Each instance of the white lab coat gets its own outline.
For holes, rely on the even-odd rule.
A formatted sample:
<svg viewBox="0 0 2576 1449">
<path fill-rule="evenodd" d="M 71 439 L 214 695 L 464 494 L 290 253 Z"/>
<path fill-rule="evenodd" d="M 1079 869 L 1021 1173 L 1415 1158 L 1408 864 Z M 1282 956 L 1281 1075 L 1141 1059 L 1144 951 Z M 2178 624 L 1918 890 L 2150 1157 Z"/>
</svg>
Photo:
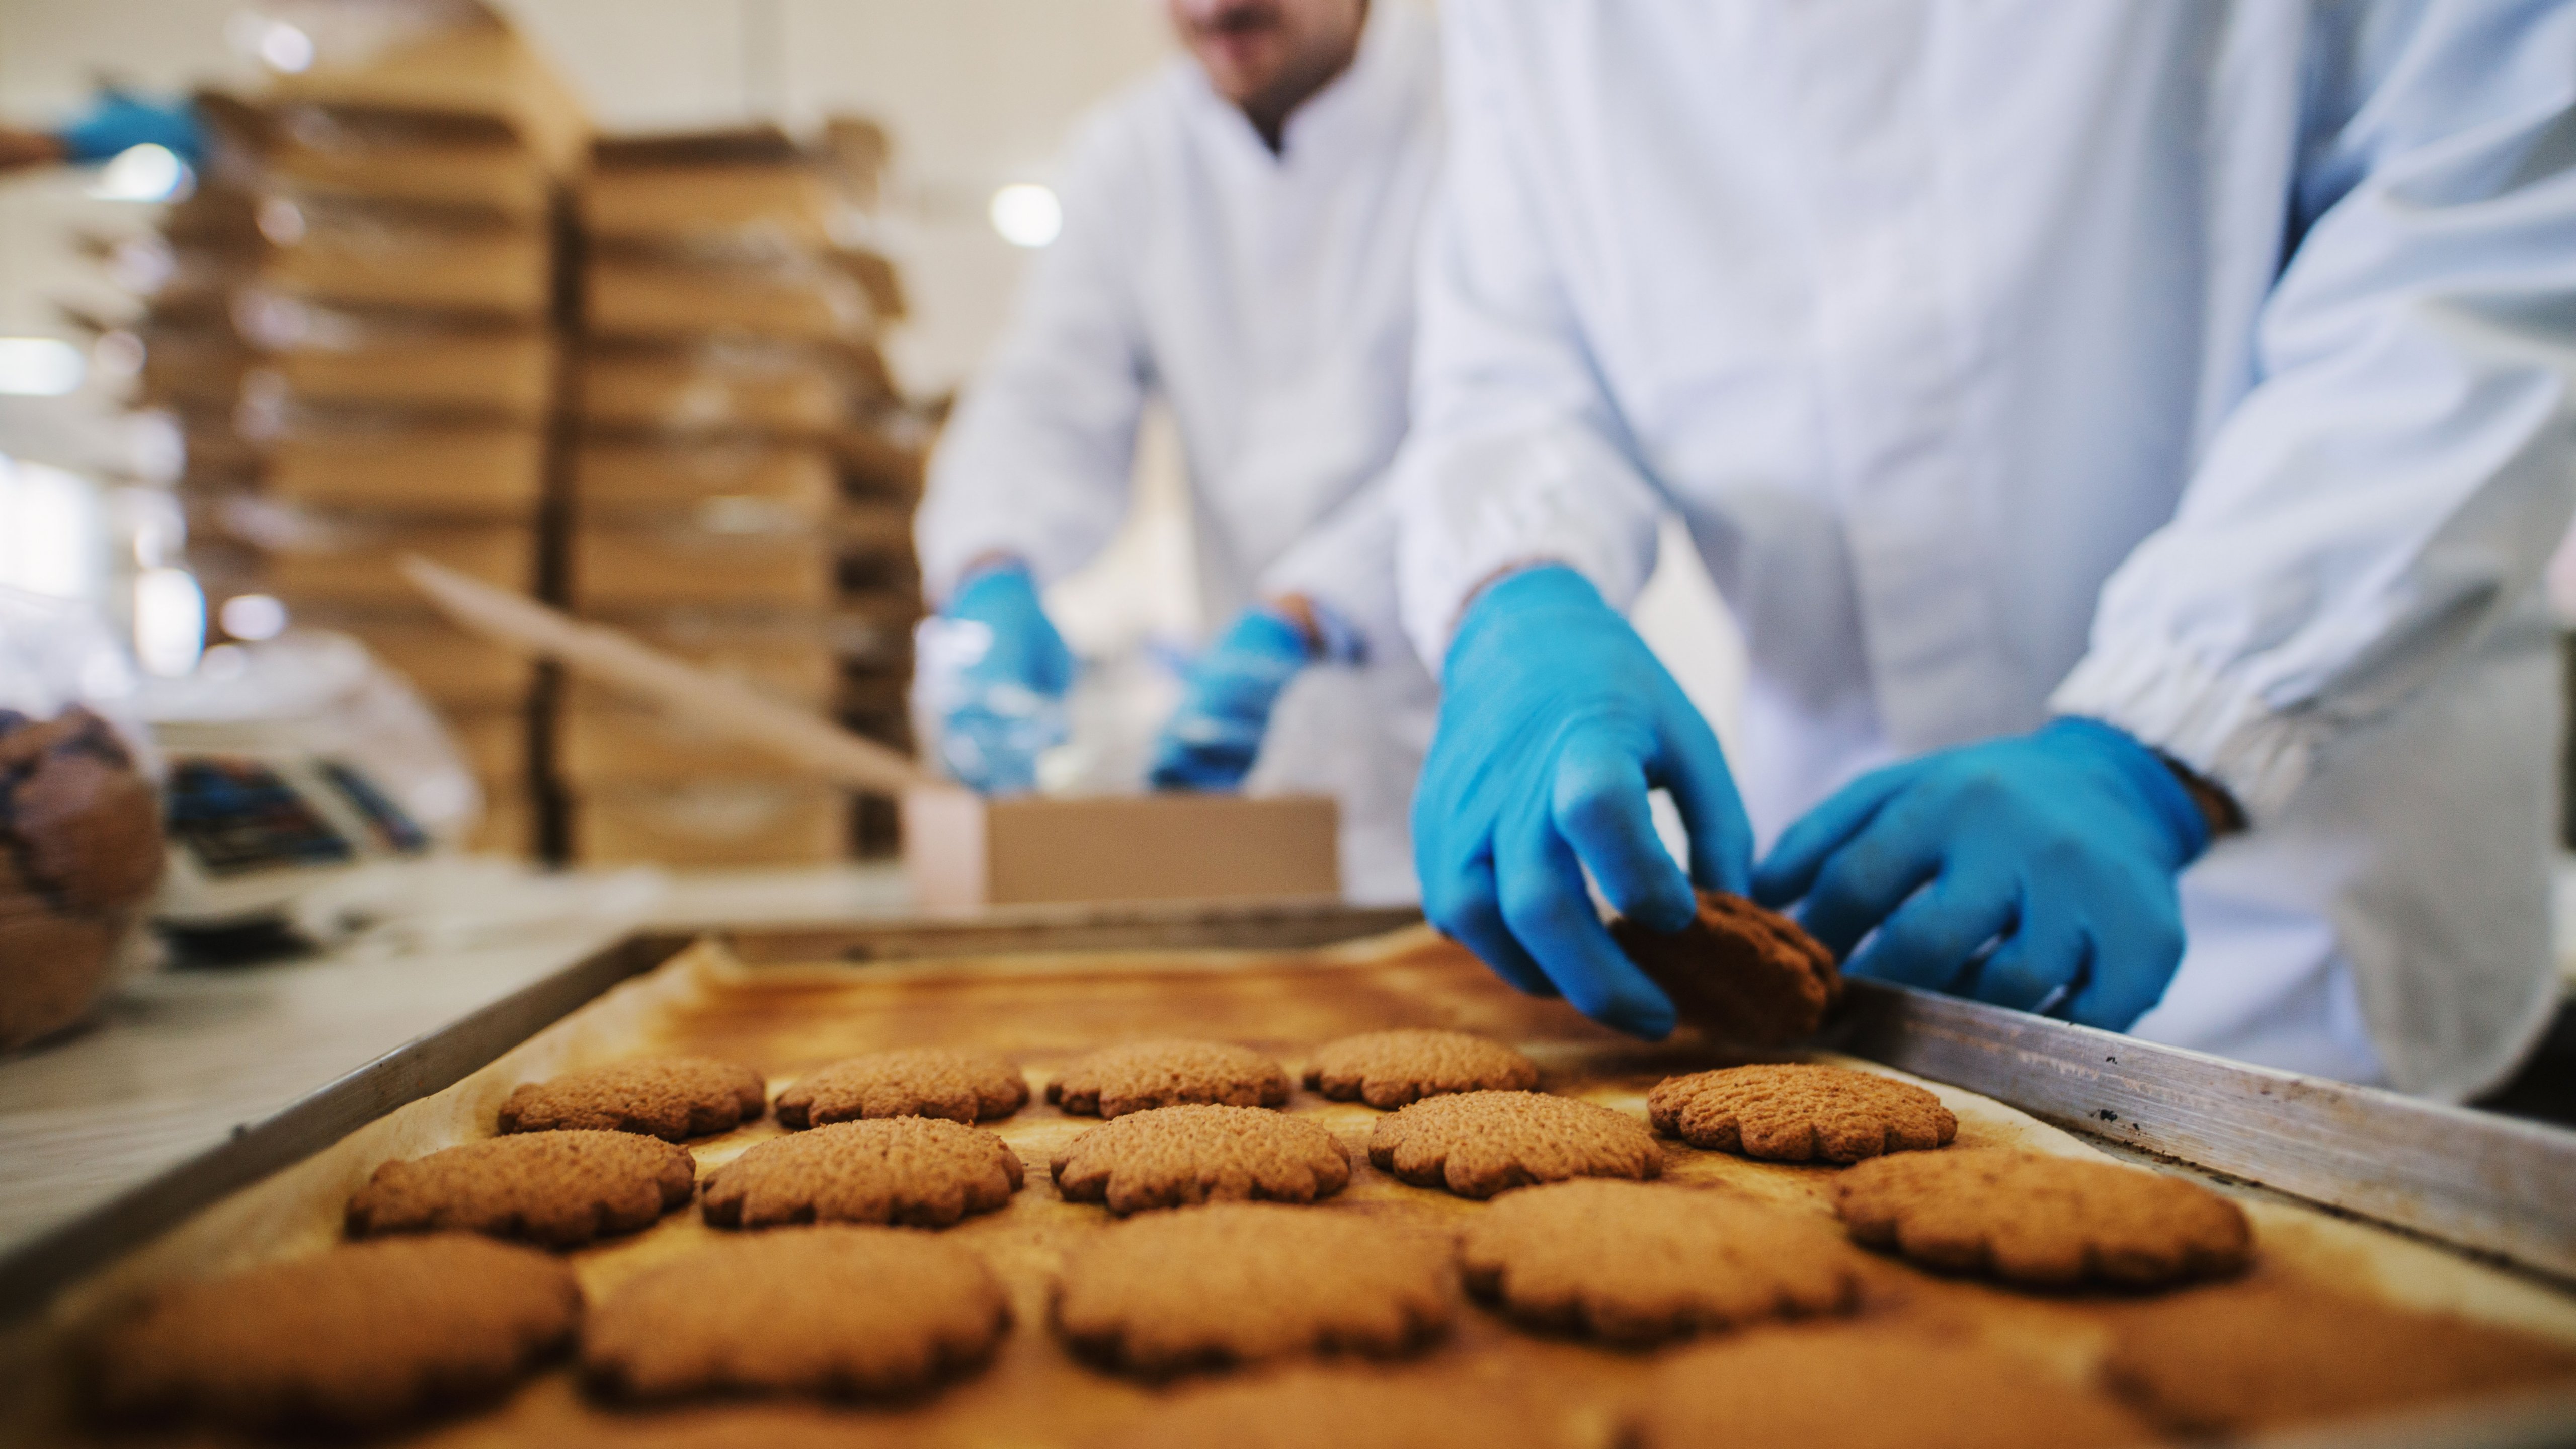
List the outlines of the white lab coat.
<svg viewBox="0 0 2576 1449">
<path fill-rule="evenodd" d="M 1084 125 L 1061 183 L 1062 235 L 1037 259 L 1012 328 L 967 395 L 937 454 L 916 532 L 930 594 L 943 599 L 963 566 L 988 553 L 1019 554 L 1044 583 L 1083 565 L 1107 543 L 1126 511 L 1138 418 L 1149 395 L 1160 393 L 1174 414 L 1189 474 L 1203 618 L 1220 629 L 1257 597 L 1303 591 L 1349 620 L 1369 653 L 1362 669 L 1309 669 L 1282 698 L 1252 789 L 1326 789 L 1343 797 L 1345 885 L 1356 899 L 1409 899 L 1414 893 L 1404 805 L 1430 731 L 1435 687 L 1405 643 L 1394 604 L 1393 530 L 1382 478 L 1407 429 L 1416 247 L 1438 172 L 1441 127 L 1436 26 L 1412 0 L 1380 0 L 1352 66 L 1290 115 L 1277 156 L 1186 59 L 1110 102 Z"/>
<path fill-rule="evenodd" d="M 1449 196 L 1427 244 L 1415 433 L 1399 473 L 1405 614 L 1432 659 L 1475 586 L 1502 566 L 1542 557 L 1572 563 L 1623 606 L 1646 576 L 1659 511 L 1677 508 L 1744 627 L 1752 676 L 1736 770 L 1763 840 L 1857 772 L 1895 756 L 2033 727 L 2054 711 L 2105 718 L 2229 788 L 2255 823 L 2185 873 L 2186 960 L 2140 1035 L 2302 1069 L 2459 1097 L 2507 1071 L 2553 1003 L 2544 911 L 2559 678 L 2535 584 L 2571 513 L 2576 256 L 2576 8 L 2563 3 L 2337 4 L 2067 0 L 1476 0 L 1448 12 Z"/>
</svg>

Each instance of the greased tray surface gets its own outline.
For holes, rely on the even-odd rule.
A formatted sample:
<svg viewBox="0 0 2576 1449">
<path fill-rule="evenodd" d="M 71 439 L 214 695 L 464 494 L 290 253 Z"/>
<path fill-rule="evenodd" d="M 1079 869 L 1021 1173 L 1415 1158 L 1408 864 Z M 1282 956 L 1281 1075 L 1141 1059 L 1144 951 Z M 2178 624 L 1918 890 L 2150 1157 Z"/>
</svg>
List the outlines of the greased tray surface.
<svg viewBox="0 0 2576 1449">
<path fill-rule="evenodd" d="M 341 1204 L 377 1164 L 490 1133 L 495 1108 L 511 1087 L 579 1064 L 679 1050 L 736 1058 L 762 1069 L 773 1093 L 834 1058 L 895 1045 L 969 1045 L 1018 1060 L 1038 1090 L 1063 1061 L 1099 1045 L 1153 1035 L 1203 1035 L 1267 1050 L 1297 1074 L 1310 1049 L 1340 1034 L 1400 1026 L 1447 1026 L 1517 1043 L 1541 1064 L 1544 1088 L 1642 1117 L 1644 1094 L 1664 1076 L 1740 1060 L 1696 1044 L 1639 1045 L 1590 1023 L 1560 1003 L 1516 995 L 1458 948 L 1417 929 L 1347 945 L 1295 952 L 1162 951 L 953 959 L 921 964 L 744 966 L 710 942 L 607 994 L 454 1087 L 403 1108 L 291 1171 L 238 1195 L 68 1298 L 56 1319 L 70 1323 L 159 1279 L 320 1248 L 337 1234 Z M 1112 1433 L 1160 1392 L 1069 1359 L 1047 1328 L 1048 1295 L 1066 1253 L 1114 1221 L 1100 1207 L 1058 1200 L 1047 1171 L 1056 1150 L 1096 1122 L 1064 1115 L 1040 1100 L 993 1127 L 1024 1159 L 1029 1183 L 1009 1207 L 947 1230 L 985 1256 L 1010 1286 L 1016 1324 L 989 1369 L 927 1401 L 890 1409 L 717 1405 L 673 1411 L 615 1411 L 589 1405 L 568 1368 L 556 1367 L 492 1410 L 435 1427 L 405 1442 L 445 1445 L 713 1441 L 751 1432 L 789 1441 L 808 1430 L 925 1445 L 1078 1444 Z M 2252 1200 L 2263 1273 L 2300 1275 L 2521 1327 L 2576 1344 L 2576 1300 L 2385 1231 L 2271 1200 Z M 1404 1371 L 1458 1376 L 1525 1400 L 1575 1444 L 1602 1444 L 1656 1358 L 1528 1335 L 1471 1305 L 1448 1341 Z M 2018 1295 L 1873 1260 L 1868 1311 L 1987 1341 L 2056 1373 L 2085 1376 L 2105 1346 L 2116 1300 Z M 1446 1228 L 1482 1205 L 1396 1182 L 1368 1166 L 1364 1146 L 1378 1112 L 1300 1091 L 1286 1109 L 1327 1125 L 1352 1152 L 1355 1173 L 1346 1192 L 1312 1209 Z M 1667 1180 L 1725 1183 L 1798 1210 L 1828 1215 L 1832 1168 L 1761 1163 L 1664 1143 Z M 692 1210 L 570 1256 L 593 1302 L 638 1270 L 703 1245 L 715 1235 Z M 1927 1082 L 1960 1118 L 1959 1142 L 2089 1155 L 2085 1142 L 1981 1096 Z M 21 1347 L 10 1372 L 41 1375 L 48 1392 L 19 1395 L 18 1437 L 50 1440 L 65 1430 L 59 1376 L 40 1347 Z M 766 1120 L 692 1145 L 703 1173 L 782 1130 Z"/>
</svg>

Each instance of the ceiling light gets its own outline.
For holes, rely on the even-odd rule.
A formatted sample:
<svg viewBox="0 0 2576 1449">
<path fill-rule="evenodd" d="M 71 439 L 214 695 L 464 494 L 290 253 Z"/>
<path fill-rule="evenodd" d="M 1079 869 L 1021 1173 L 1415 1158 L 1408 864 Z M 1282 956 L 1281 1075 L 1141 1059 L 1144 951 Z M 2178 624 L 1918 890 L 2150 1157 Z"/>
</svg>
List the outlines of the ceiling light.
<svg viewBox="0 0 2576 1449">
<path fill-rule="evenodd" d="M 219 622 L 224 632 L 232 638 L 250 641 L 261 641 L 273 638 L 282 633 L 288 622 L 288 613 L 281 601 L 269 595 L 252 593 L 234 596 L 224 602 L 219 611 Z"/>
<path fill-rule="evenodd" d="M 194 177 L 189 167 L 172 152 L 159 144 L 146 143 L 127 148 L 105 164 L 87 194 L 96 199 L 138 202 L 158 202 L 176 199 L 188 189 Z"/>
<path fill-rule="evenodd" d="M 69 343 L 49 337 L 0 337 L 0 395 L 49 397 L 69 394 L 79 388 L 86 367 L 80 350 Z"/>
<path fill-rule="evenodd" d="M 1032 183 L 1015 183 L 998 188 L 991 199 L 989 214 L 994 229 L 1004 240 L 1021 247 L 1042 248 L 1057 238 L 1062 228 L 1062 209 L 1056 194 L 1046 186 Z"/>
<path fill-rule="evenodd" d="M 282 22 L 271 22 L 259 34 L 256 47 L 259 58 L 272 69 L 287 73 L 301 73 L 311 66 L 315 58 L 315 45 L 307 34 L 293 25 Z"/>
</svg>

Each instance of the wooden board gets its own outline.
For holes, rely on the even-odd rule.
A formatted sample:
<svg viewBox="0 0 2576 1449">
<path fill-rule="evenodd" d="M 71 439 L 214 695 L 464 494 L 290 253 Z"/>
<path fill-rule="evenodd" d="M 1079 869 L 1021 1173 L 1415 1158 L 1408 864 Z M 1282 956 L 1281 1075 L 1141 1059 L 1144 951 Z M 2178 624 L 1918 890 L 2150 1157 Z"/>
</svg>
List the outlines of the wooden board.
<svg viewBox="0 0 2576 1449">
<path fill-rule="evenodd" d="M 1295 1069 L 1312 1046 L 1348 1031 L 1406 1025 L 1458 1027 L 1521 1043 L 1541 1064 L 1547 1088 L 1642 1116 L 1644 1092 L 1665 1075 L 1731 1060 L 1701 1044 L 1638 1045 L 1585 1021 L 1561 1004 L 1514 995 L 1460 950 L 1416 927 L 1371 941 L 1296 951 L 1142 950 L 1119 946 L 1114 925 L 1093 954 L 1002 954 L 872 964 L 751 965 L 706 942 L 606 994 L 451 1086 L 353 1130 L 336 1145 L 221 1203 L 62 1298 L 46 1327 L 19 1335 L 0 1362 L 0 1437 L 32 1442 L 61 1436 L 61 1378 L 46 1371 L 49 1336 L 159 1281 L 322 1248 L 337 1236 L 343 1202 L 377 1165 L 485 1135 L 510 1088 L 582 1064 L 650 1051 L 699 1051 L 745 1059 L 768 1073 L 773 1091 L 837 1056 L 898 1044 L 972 1045 L 1012 1055 L 1040 1085 L 1069 1057 L 1109 1041 L 1180 1031 L 1269 1049 Z M 1058 1201 L 1045 1172 L 1055 1150 L 1093 1124 L 1037 1103 L 996 1128 L 1029 1165 L 1029 1185 L 1010 1207 L 949 1230 L 988 1258 L 1009 1284 L 1018 1323 L 990 1369 L 923 1405 L 833 1412 L 858 1434 L 929 1445 L 1073 1444 L 1114 1430 L 1157 1392 L 1069 1360 L 1046 1329 L 1048 1294 L 1064 1254 L 1110 1222 L 1102 1209 Z M 2265 1273 L 2295 1275 L 2516 1326 L 2576 1345 L 2576 1298 L 2403 1236 L 2249 1192 Z M 1522 1334 L 1473 1308 L 1428 1362 L 1525 1392 L 1574 1443 L 1605 1443 L 1617 1407 L 1655 1360 Z M 1878 1311 L 1922 1319 L 2068 1375 L 2086 1374 L 2106 1341 L 2108 1305 L 2096 1300 L 2018 1295 L 1878 1265 L 1871 1292 Z M 567 1369 L 544 1374 L 499 1408 L 406 1442 L 443 1445 L 650 1440 L 670 1429 L 675 1415 L 606 1412 L 587 1405 Z M 1289 1108 L 1332 1129 L 1359 1162 L 1349 1191 L 1315 1209 L 1455 1226 L 1482 1206 L 1394 1182 L 1366 1167 L 1364 1145 L 1376 1112 L 1299 1093 Z M 1767 1164 L 1666 1144 L 1667 1177 L 1683 1183 L 1724 1182 L 1801 1211 L 1821 1213 L 1834 1169 Z M 571 1255 L 594 1300 L 642 1268 L 703 1246 L 715 1231 L 683 1212 L 640 1235 Z M 2075 1154 L 2096 1151 L 2076 1137 L 1982 1096 L 1927 1082 L 1961 1118 L 1960 1140 Z M 781 1130 L 766 1121 L 693 1145 L 703 1172 Z M 717 1406 L 675 1416 L 712 1432 L 751 1410 Z M 2456 1422 L 2410 1442 L 2465 1442 Z M 857 946 L 858 931 L 840 948 L 816 932 L 817 958 Z M 2562 1429 L 2571 1407 L 2561 1400 L 2543 1410 Z M 886 955 L 908 955 L 897 931 Z"/>
</svg>

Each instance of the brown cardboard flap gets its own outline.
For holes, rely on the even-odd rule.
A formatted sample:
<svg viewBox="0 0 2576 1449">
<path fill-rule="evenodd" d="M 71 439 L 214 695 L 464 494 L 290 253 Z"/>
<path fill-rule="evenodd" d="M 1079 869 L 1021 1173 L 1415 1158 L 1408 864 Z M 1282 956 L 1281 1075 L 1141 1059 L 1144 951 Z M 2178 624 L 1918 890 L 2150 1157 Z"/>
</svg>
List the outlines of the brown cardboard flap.
<svg viewBox="0 0 2576 1449">
<path fill-rule="evenodd" d="M 290 432 L 271 443 L 264 471 L 265 491 L 279 502 L 326 508 L 358 508 L 427 516 L 526 521 L 534 518 L 544 478 L 544 435 L 533 426 L 376 428 L 319 428 Z"/>
<path fill-rule="evenodd" d="M 847 856 L 849 801 L 841 791 L 801 781 L 793 784 L 705 781 L 677 788 L 621 788 L 582 792 L 572 803 L 574 852 L 579 861 L 596 864 L 656 863 L 691 866 L 751 866 L 817 863 Z"/>
<path fill-rule="evenodd" d="M 1329 797 L 1200 795 L 987 799 L 951 787 L 910 792 L 903 801 L 906 872 L 917 904 L 928 910 L 960 910 L 1017 903 L 1158 900 L 1318 899 L 1338 896 L 1337 807 Z"/>
</svg>

